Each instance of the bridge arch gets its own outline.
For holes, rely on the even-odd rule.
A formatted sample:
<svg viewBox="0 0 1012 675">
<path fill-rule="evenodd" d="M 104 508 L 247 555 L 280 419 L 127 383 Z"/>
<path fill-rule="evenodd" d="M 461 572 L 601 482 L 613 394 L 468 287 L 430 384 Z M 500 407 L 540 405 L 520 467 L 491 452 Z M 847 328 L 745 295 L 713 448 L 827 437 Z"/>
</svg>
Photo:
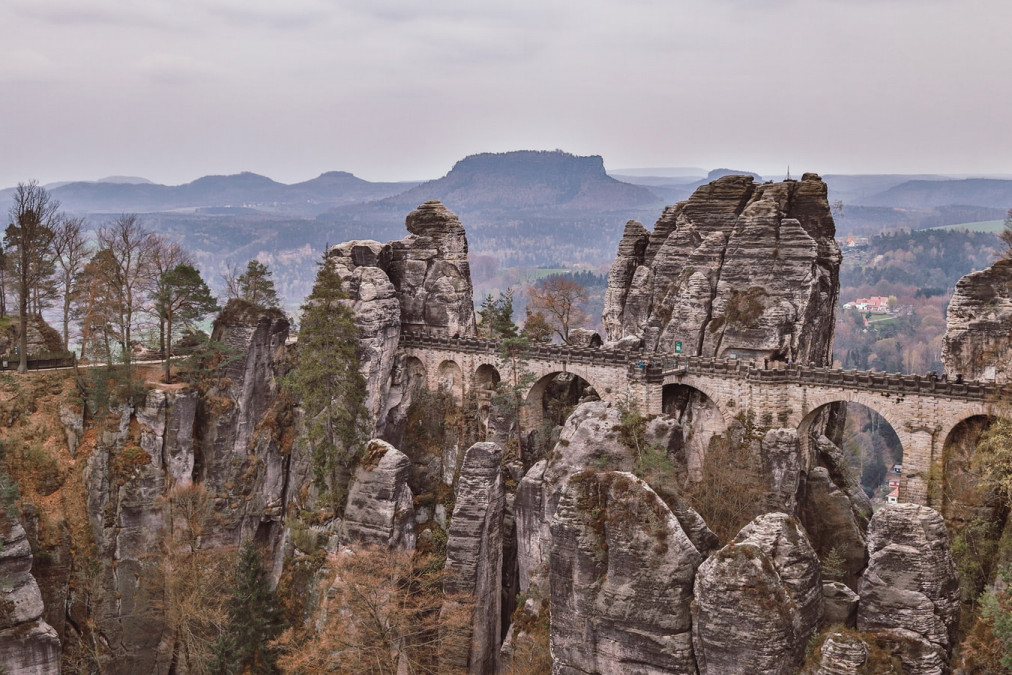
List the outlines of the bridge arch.
<svg viewBox="0 0 1012 675">
<path fill-rule="evenodd" d="M 704 463 L 712 438 L 727 435 L 728 423 L 715 400 L 701 389 L 691 384 L 680 382 L 670 382 L 662 386 L 662 412 L 678 420 L 682 429 L 681 446 L 689 479 L 693 481 L 702 480 Z"/>
<path fill-rule="evenodd" d="M 542 375 L 531 387 L 527 393 L 521 419 L 523 428 L 531 436 L 531 444 L 535 450 L 547 450 L 554 442 L 558 427 L 562 426 L 572 409 L 582 400 L 597 400 L 601 397 L 596 387 L 583 376 L 569 371 L 558 370 Z"/>
<path fill-rule="evenodd" d="M 427 378 L 426 367 L 422 360 L 414 356 L 409 355 L 405 357 L 402 368 L 405 390 L 413 393 L 425 388 L 427 388 Z"/>
<path fill-rule="evenodd" d="M 453 360 L 448 359 L 443 361 L 438 365 L 437 376 L 438 388 L 449 392 L 455 399 L 458 404 L 463 403 L 464 391 L 464 382 L 463 371 L 459 364 Z"/>
<path fill-rule="evenodd" d="M 874 492 L 886 486 L 892 489 L 884 491 L 887 501 L 909 501 L 911 485 L 922 486 L 927 478 L 916 457 L 911 456 L 911 432 L 908 424 L 901 424 L 890 419 L 892 411 L 886 406 L 859 391 L 840 391 L 821 397 L 815 397 L 798 425 L 798 436 L 805 465 L 814 465 L 816 453 L 816 432 L 827 419 L 833 404 L 847 404 L 844 446 L 857 444 L 862 454 L 861 460 L 850 467 L 858 473 L 862 489 Z M 849 448 L 843 447 L 845 457 Z"/>
</svg>

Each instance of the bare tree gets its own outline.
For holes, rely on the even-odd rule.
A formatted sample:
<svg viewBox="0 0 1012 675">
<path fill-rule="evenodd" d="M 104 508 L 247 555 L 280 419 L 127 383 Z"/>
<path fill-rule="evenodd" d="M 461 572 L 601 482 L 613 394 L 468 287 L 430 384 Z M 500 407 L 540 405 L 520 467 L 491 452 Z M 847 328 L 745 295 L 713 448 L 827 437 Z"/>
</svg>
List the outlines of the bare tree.
<svg viewBox="0 0 1012 675">
<path fill-rule="evenodd" d="M 97 233 L 100 247 L 110 252 L 112 265 L 113 283 L 118 295 L 118 320 L 123 360 L 129 364 L 132 354 L 132 331 L 139 314 L 143 307 L 154 281 L 152 272 L 156 247 L 156 240 L 153 234 L 143 227 L 136 214 L 124 214 Z"/>
<path fill-rule="evenodd" d="M 528 306 L 534 312 L 542 312 L 552 325 L 554 330 L 565 343 L 569 344 L 569 333 L 571 328 L 586 322 L 588 317 L 582 307 L 588 298 L 588 293 L 582 285 L 560 276 L 545 278 L 528 292 L 529 299 Z"/>
<path fill-rule="evenodd" d="M 111 363 L 112 353 L 112 341 L 121 342 L 121 337 L 117 331 L 119 316 L 119 292 L 114 286 L 116 274 L 111 252 L 107 249 L 101 249 L 87 263 L 75 283 L 77 291 L 74 296 L 75 314 L 81 325 L 81 354 L 83 358 L 96 357 Z"/>
<path fill-rule="evenodd" d="M 34 180 L 27 183 L 19 183 L 13 195 L 14 203 L 9 212 L 11 221 L 5 232 L 5 242 L 9 251 L 13 251 L 12 260 L 16 270 L 15 283 L 19 313 L 19 373 L 27 372 L 28 331 L 27 327 L 30 302 L 45 262 L 50 258 L 54 227 L 58 218 L 59 202 Z"/>
<path fill-rule="evenodd" d="M 69 350 L 69 329 L 71 314 L 71 306 L 77 280 L 83 270 L 91 251 L 84 238 L 83 232 L 84 218 L 62 218 L 56 227 L 53 242 L 53 247 L 58 273 L 58 283 L 62 296 L 62 323 L 64 348 Z"/>
</svg>

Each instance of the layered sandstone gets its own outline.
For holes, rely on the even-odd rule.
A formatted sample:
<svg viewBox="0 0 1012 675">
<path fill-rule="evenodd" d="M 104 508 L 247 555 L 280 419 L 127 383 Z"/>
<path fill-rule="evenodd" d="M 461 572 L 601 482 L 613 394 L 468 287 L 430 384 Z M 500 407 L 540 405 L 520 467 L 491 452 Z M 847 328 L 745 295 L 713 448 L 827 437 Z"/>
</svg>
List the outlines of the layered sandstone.
<svg viewBox="0 0 1012 675">
<path fill-rule="evenodd" d="M 943 518 L 929 507 L 912 504 L 900 504 L 881 509 L 872 517 L 868 532 L 869 563 L 860 581 L 857 626 L 859 630 L 877 632 L 884 641 L 894 644 L 900 652 L 905 672 L 918 673 L 944 672 L 956 638 L 960 608 L 959 584 L 949 545 L 948 533 Z"/>
<path fill-rule="evenodd" d="M 690 603 L 694 576 L 702 558 L 670 510 L 648 485 L 629 473 L 585 471 L 570 477 L 551 524 L 553 542 L 550 555 L 551 617 L 551 642 L 555 673 L 626 672 L 674 673 L 696 672 L 692 645 Z"/>
<path fill-rule="evenodd" d="M 502 447 L 494 443 L 484 442 L 472 445 L 465 453 L 457 485 L 456 498 L 447 538 L 444 590 L 446 597 L 443 612 L 451 611 L 460 603 L 473 603 L 470 647 L 440 662 L 445 669 L 466 669 L 469 673 L 481 674 L 495 671 L 501 636 L 501 593 L 503 565 L 503 520 L 505 505 L 505 490 L 501 467 Z"/>
<path fill-rule="evenodd" d="M 816 174 L 805 174 L 801 180 L 756 185 L 752 176 L 726 176 L 698 189 L 688 200 L 667 208 L 650 232 L 634 221 L 627 225 L 610 273 L 603 319 L 609 342 L 638 336 L 646 349 L 673 353 L 678 342 L 684 355 L 761 357 L 822 365 L 830 364 L 841 255 L 834 238 L 835 230 L 824 183 Z"/>
<path fill-rule="evenodd" d="M 966 275 L 958 281 L 947 311 L 947 323 L 942 352 L 946 373 L 951 377 L 961 374 L 966 379 L 995 381 L 999 383 L 1012 383 L 1012 370 L 1007 366 L 1012 360 L 1012 259 L 1001 259 L 986 269 Z"/>
<path fill-rule="evenodd" d="M 823 600 L 819 561 L 798 521 L 783 513 L 770 513 L 757 518 L 740 532 L 733 542 L 708 558 L 699 568 L 694 586 L 693 629 L 697 666 L 700 673 L 795 673 L 802 662 L 808 640 L 818 628 L 823 618 Z"/>
</svg>

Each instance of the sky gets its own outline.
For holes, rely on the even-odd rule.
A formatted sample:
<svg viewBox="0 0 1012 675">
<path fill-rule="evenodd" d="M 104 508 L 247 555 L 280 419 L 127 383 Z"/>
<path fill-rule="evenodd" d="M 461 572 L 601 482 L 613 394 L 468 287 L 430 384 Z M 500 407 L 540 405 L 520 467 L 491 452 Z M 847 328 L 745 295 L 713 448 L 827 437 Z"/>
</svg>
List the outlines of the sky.
<svg viewBox="0 0 1012 675">
<path fill-rule="evenodd" d="M 439 178 L 467 154 L 526 149 L 561 149 L 580 155 L 603 155 L 607 169 L 690 166 L 752 170 L 771 177 L 790 172 L 1012 174 L 1012 1 L 996 0 L 500 0 L 117 0 L 4 0 L 0 5 L 3 51 L 0 61 L 0 187 L 31 179 L 44 183 L 127 175 L 175 185 L 206 175 L 252 171 L 289 184 L 339 169 L 373 181 Z"/>
</svg>

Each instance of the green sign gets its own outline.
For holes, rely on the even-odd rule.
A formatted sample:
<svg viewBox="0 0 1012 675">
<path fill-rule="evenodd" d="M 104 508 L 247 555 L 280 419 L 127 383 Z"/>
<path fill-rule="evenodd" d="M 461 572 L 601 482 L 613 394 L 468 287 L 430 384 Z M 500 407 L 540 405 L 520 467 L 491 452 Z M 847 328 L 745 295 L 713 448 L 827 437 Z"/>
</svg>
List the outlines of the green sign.
<svg viewBox="0 0 1012 675">
<path fill-rule="evenodd" d="M 676 341 L 675 346 L 675 353 L 680 354 L 682 350 L 682 344 L 680 341 Z"/>
</svg>

